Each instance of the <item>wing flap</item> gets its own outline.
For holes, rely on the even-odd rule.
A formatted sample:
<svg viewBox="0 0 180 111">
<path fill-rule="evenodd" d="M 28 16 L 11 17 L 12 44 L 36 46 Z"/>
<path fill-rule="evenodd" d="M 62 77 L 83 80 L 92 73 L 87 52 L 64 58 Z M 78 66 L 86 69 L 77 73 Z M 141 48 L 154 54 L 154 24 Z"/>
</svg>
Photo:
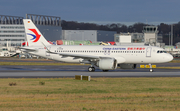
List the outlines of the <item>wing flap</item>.
<svg viewBox="0 0 180 111">
<path fill-rule="evenodd" d="M 98 56 L 90 55 L 76 54 L 60 53 L 55 53 L 61 55 L 63 57 L 74 57 L 74 59 L 80 59 L 78 58 L 87 59 L 99 59 L 101 57 Z M 55 54 L 54 52 L 53 54 Z"/>
</svg>

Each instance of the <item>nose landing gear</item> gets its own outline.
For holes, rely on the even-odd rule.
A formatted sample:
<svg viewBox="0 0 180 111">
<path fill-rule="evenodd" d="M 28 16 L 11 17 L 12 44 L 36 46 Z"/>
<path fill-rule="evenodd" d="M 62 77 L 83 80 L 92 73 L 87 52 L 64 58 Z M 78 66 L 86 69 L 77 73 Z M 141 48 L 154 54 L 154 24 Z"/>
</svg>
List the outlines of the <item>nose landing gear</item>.
<svg viewBox="0 0 180 111">
<path fill-rule="evenodd" d="M 153 72 L 152 65 L 150 64 L 149 63 L 150 69 L 150 70 L 148 71 Z"/>
</svg>

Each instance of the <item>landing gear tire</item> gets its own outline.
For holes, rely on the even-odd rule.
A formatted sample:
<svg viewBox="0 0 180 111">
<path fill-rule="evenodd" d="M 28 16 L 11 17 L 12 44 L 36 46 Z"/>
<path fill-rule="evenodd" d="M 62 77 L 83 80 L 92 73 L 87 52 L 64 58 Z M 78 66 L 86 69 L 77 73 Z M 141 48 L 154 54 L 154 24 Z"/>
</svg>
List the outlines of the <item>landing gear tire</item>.
<svg viewBox="0 0 180 111">
<path fill-rule="evenodd" d="M 150 69 L 150 72 L 153 72 L 153 69 Z"/>
<path fill-rule="evenodd" d="M 95 71 L 95 67 L 89 67 L 88 70 L 90 72 L 94 72 Z"/>
<path fill-rule="evenodd" d="M 101 70 L 104 72 L 108 72 L 110 70 Z"/>
</svg>

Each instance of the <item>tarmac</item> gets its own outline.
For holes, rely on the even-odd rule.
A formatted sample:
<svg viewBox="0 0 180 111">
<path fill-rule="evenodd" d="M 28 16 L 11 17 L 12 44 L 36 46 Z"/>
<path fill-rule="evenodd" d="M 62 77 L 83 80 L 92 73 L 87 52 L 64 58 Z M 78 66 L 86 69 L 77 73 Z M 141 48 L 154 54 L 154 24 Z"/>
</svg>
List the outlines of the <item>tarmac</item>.
<svg viewBox="0 0 180 111">
<path fill-rule="evenodd" d="M 94 77 L 180 77 L 180 70 L 178 69 L 153 69 L 153 72 L 149 72 L 149 69 L 145 68 L 145 69 L 138 68 L 134 69 L 123 69 L 109 70 L 109 72 L 102 72 L 98 67 L 94 67 L 96 68 L 95 72 L 88 72 L 88 65 L 59 65 L 61 66 L 54 65 L 56 66 L 50 65 L 34 65 L 36 66 L 28 65 L 25 66 L 21 65 L 0 65 L 0 78 L 46 78 L 69 77 L 73 77 L 76 75 L 84 75 Z M 56 62 L 58 61 L 54 61 L 43 59 L 45 60 L 29 59 L 11 59 L 7 58 L 3 59 L 0 58 L 0 62 L 42 62 L 45 64 L 47 64 L 51 62 Z M 156 64 L 158 68 L 159 67 L 179 67 L 180 65 L 180 63 L 164 63 L 162 64 Z M 139 64 L 136 66 L 138 67 L 141 65 Z"/>
<path fill-rule="evenodd" d="M 103 72 L 98 68 L 96 66 L 96 71 L 94 72 L 88 72 L 88 66 L 86 65 L 77 65 L 73 66 L 68 65 L 64 66 L 0 66 L 0 78 L 56 78 L 61 77 L 59 78 L 66 77 L 73 77 L 76 75 L 84 75 L 94 77 L 180 77 L 180 70 L 178 69 L 154 69 L 154 72 L 149 72 L 149 69 L 139 69 L 141 68 L 133 69 L 121 69 L 111 70 L 108 72 Z"/>
</svg>

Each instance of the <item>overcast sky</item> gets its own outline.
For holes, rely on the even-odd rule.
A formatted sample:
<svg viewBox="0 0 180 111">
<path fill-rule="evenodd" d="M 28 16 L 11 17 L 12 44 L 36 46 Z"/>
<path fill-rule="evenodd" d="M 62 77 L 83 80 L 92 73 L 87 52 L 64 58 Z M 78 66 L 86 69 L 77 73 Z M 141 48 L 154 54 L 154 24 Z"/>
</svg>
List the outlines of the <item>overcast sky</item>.
<svg viewBox="0 0 180 111">
<path fill-rule="evenodd" d="M 0 15 L 4 15 L 17 16 L 25 17 L 25 14 L 36 14 L 41 15 L 56 16 L 61 17 L 62 20 L 71 21 L 85 22 L 89 22 L 101 24 L 116 23 L 122 23 L 126 25 L 128 25 L 139 22 L 144 23 L 152 24 L 156 25 L 160 23 L 168 23 L 166 24 L 176 23 L 180 21 L 180 0 L 0 0 Z"/>
</svg>

